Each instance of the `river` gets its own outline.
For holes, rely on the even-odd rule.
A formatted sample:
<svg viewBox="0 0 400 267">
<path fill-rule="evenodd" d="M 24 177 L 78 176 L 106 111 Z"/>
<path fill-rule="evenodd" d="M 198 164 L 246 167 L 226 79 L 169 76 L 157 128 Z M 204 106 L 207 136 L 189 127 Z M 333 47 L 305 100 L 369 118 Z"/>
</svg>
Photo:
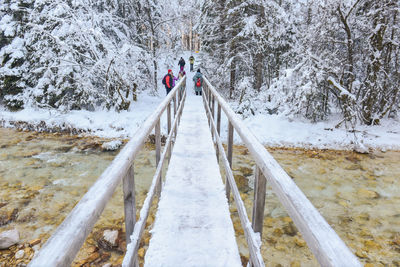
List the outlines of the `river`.
<svg viewBox="0 0 400 267">
<path fill-rule="evenodd" d="M 0 231 L 18 228 L 21 239 L 20 244 L 0 251 L 0 266 L 12 266 L 28 263 L 36 249 L 44 243 L 115 156 L 117 152 L 104 151 L 101 146 L 106 140 L 101 138 L 18 131 L 13 129 L 0 128 Z M 400 266 L 400 151 L 376 152 L 366 155 L 346 151 L 285 149 L 267 148 L 333 228 L 364 264 L 372 266 Z M 317 262 L 270 188 L 267 191 L 262 250 L 266 266 L 318 266 Z M 74 266 L 89 264 L 101 266 L 107 263 L 118 265 L 122 261 L 125 244 L 123 229 L 123 212 L 122 189 L 118 188 L 74 262 Z M 235 176 L 250 217 L 252 194 L 252 184 L 254 163 L 245 147 L 235 145 L 233 167 Z M 154 145 L 146 144 L 135 161 L 136 190 L 138 207 L 142 205 L 155 170 L 155 160 Z M 234 203 L 231 210 L 243 262 L 247 260 L 248 254 Z M 105 230 L 118 230 L 118 239 L 112 247 L 104 241 L 103 234 Z M 140 256 L 144 255 L 150 236 L 147 230 L 141 243 Z M 15 259 L 16 252 L 21 250 L 25 252 L 22 258 Z M 155 217 L 151 215 L 147 223 L 150 227 Z"/>
</svg>

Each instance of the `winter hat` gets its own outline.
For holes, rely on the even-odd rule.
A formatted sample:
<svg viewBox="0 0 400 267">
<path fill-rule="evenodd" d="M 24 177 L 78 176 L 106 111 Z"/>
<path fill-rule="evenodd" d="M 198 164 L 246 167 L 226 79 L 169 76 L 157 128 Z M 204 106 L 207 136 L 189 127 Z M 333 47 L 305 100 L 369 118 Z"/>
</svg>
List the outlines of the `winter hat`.
<svg viewBox="0 0 400 267">
<path fill-rule="evenodd" d="M 173 71 L 170 69 L 168 69 L 168 73 L 171 73 Z"/>
<path fill-rule="evenodd" d="M 198 69 L 197 72 L 200 72 L 200 69 Z"/>
</svg>

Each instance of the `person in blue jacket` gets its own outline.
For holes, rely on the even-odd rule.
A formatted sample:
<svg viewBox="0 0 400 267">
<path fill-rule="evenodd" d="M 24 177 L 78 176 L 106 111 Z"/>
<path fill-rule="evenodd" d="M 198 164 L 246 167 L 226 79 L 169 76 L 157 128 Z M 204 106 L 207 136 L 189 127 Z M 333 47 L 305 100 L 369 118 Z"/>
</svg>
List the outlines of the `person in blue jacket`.
<svg viewBox="0 0 400 267">
<path fill-rule="evenodd" d="M 194 87 L 196 95 L 202 95 L 203 76 L 199 68 L 193 78 L 194 83 Z"/>
</svg>

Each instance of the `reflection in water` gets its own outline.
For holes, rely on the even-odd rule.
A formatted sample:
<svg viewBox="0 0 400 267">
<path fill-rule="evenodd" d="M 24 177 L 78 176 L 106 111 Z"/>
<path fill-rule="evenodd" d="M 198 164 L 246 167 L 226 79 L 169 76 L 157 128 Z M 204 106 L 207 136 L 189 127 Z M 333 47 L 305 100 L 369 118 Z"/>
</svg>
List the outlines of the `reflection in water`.
<svg viewBox="0 0 400 267">
<path fill-rule="evenodd" d="M 20 244 L 5 250 L 0 250 L 0 263 L 6 263 L 11 266 L 29 262 L 34 250 L 44 243 L 83 195 L 111 162 L 117 152 L 102 152 L 101 146 L 103 139 L 40 133 L 24 132 L 0 128 L 0 231 L 17 228 L 21 234 Z M 364 263 L 399 266 L 400 262 L 400 166 L 398 162 L 400 152 L 375 153 L 368 155 L 361 155 L 350 152 L 336 151 L 316 151 L 296 149 L 270 149 L 271 153 L 289 174 L 300 188 L 344 241 Z M 268 188 L 264 223 L 262 252 L 267 266 L 318 266 L 312 254 L 270 188 Z M 124 236 L 122 191 L 119 187 L 75 260 L 74 265 L 79 266 L 85 263 L 101 266 L 105 263 L 121 264 L 125 246 Z M 237 146 L 234 150 L 234 173 L 249 215 L 251 217 L 253 168 L 254 163 L 244 147 Z M 154 149 L 151 145 L 147 145 L 135 160 L 135 170 L 137 201 L 140 209 L 155 170 Z M 239 237 L 238 241 L 244 263 L 248 256 L 242 230 L 233 203 L 231 207 L 233 221 Z M 103 234 L 105 230 L 109 231 L 116 230 L 118 239 L 112 244 L 103 238 Z M 144 250 L 148 244 L 150 236 L 146 231 L 138 255 L 143 258 Z M 15 252 L 24 250 L 24 257 L 15 260 Z M 151 225 L 154 219 L 152 214 L 146 225 Z"/>
</svg>

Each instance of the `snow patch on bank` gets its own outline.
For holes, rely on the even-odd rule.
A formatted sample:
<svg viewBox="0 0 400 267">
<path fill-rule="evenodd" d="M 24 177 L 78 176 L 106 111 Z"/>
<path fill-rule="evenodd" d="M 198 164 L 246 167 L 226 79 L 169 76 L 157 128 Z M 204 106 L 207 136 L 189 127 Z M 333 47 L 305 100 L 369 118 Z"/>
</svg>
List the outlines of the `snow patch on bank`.
<svg viewBox="0 0 400 267">
<path fill-rule="evenodd" d="M 275 147 L 293 147 L 346 150 L 363 149 L 400 150 L 400 120 L 381 120 L 381 125 L 375 126 L 358 125 L 355 130 L 349 130 L 344 127 L 335 128 L 340 119 L 334 118 L 324 122 L 312 123 L 300 118 L 287 117 L 283 114 L 270 114 L 256 113 L 245 118 L 244 122 L 253 134 L 265 145 Z M 71 111 L 67 113 L 55 110 L 29 108 L 16 112 L 12 112 L 0 107 L 0 126 L 7 127 L 15 127 L 32 130 L 44 130 L 52 129 L 56 131 L 64 129 L 72 129 L 71 133 L 82 133 L 97 136 L 104 138 L 119 139 L 131 138 L 147 118 L 155 109 L 164 98 L 164 89 L 160 83 L 158 96 L 150 95 L 146 93 L 139 94 L 137 102 L 133 102 L 129 110 L 120 112 L 103 110 L 92 112 L 83 110 L 77 111 Z M 222 140 L 226 141 L 228 125 L 226 117 L 222 114 L 221 129 Z M 167 124 L 166 113 L 161 118 L 161 131 L 164 136 L 167 132 Z M 193 82 L 188 78 L 187 85 L 187 90 L 193 90 Z M 238 144 L 242 143 L 240 138 L 235 132 L 234 141 Z M 109 145 L 118 145 L 118 140 Z M 167 68 L 169 64 L 164 64 L 163 68 Z"/>
<path fill-rule="evenodd" d="M 245 123 L 254 135 L 264 144 L 268 146 L 289 147 L 301 147 L 310 148 L 350 150 L 364 147 L 374 149 L 391 149 L 396 150 L 400 149 L 400 125 L 399 121 L 393 120 L 382 120 L 380 126 L 368 126 L 358 125 L 355 130 L 348 130 L 343 127 L 335 128 L 339 120 L 332 119 L 324 122 L 312 123 L 300 120 L 296 121 L 280 115 L 273 115 L 257 114 L 245 119 Z M 235 142 L 241 142 L 238 136 Z"/>
<path fill-rule="evenodd" d="M 127 138 L 132 137 L 138 128 L 142 125 L 146 118 L 150 115 L 163 99 L 163 97 L 157 96 L 153 96 L 143 93 L 138 98 L 138 102 L 133 102 L 129 111 L 123 111 L 119 112 L 102 110 L 93 112 L 84 110 L 76 110 L 68 112 L 63 112 L 55 110 L 29 108 L 16 112 L 6 111 L 4 108 L 0 109 L 0 120 L 4 127 L 13 127 L 16 122 L 26 122 L 33 126 L 42 126 L 48 129 L 66 128 L 77 129 L 80 131 L 87 132 L 88 134 L 105 138 Z"/>
</svg>

